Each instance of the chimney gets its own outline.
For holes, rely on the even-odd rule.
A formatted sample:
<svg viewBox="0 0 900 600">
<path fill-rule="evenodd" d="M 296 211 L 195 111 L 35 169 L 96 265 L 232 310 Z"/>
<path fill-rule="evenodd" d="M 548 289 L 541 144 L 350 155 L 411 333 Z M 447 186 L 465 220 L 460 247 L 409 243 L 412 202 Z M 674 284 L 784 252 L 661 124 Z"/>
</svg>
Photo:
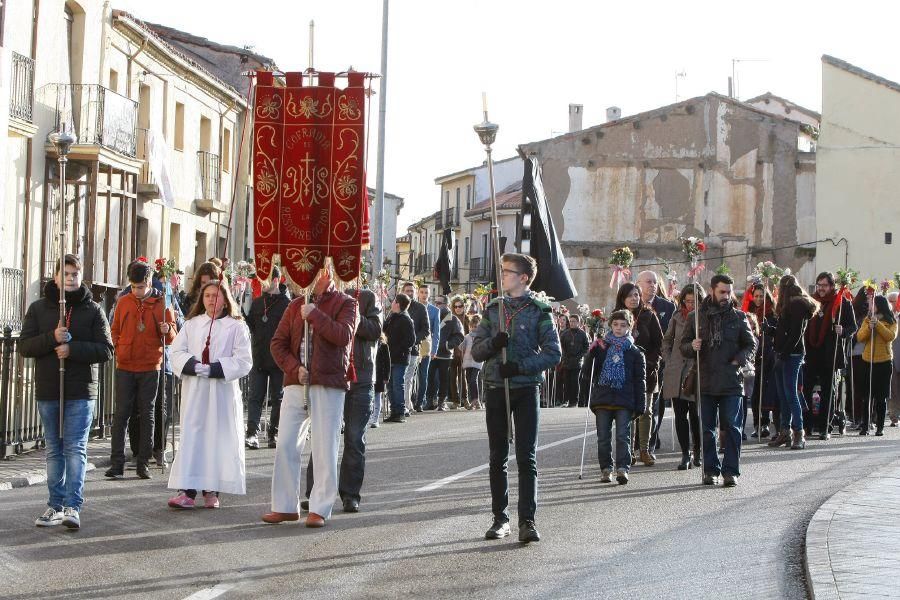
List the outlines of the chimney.
<svg viewBox="0 0 900 600">
<path fill-rule="evenodd" d="M 568 132 L 570 133 L 582 130 L 583 105 L 570 103 L 568 108 L 569 126 Z"/>
<path fill-rule="evenodd" d="M 613 106 L 606 109 L 606 116 L 607 122 L 614 121 L 621 118 L 621 108 Z"/>
</svg>

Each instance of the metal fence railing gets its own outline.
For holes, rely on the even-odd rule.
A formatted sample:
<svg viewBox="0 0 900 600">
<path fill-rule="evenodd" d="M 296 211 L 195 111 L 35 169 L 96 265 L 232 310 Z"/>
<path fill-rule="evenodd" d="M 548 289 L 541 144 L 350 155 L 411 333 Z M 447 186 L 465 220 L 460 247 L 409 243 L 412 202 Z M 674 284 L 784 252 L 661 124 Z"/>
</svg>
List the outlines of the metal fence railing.
<svg viewBox="0 0 900 600">
<path fill-rule="evenodd" d="M 0 271 L 0 331 L 8 327 L 14 331 L 21 330 L 23 317 L 25 288 L 24 270 L 4 267 Z"/>
<path fill-rule="evenodd" d="M 9 112 L 11 117 L 16 118 L 29 123 L 33 123 L 34 93 L 34 60 L 15 52 L 11 52 L 11 71 Z"/>
<path fill-rule="evenodd" d="M 136 129 L 138 108 L 137 102 L 99 85 L 93 84 L 57 84 L 56 89 L 56 130 L 64 123 L 74 131 L 80 144 L 99 145 L 130 157 L 135 157 L 137 148 L 137 133 Z"/>
<path fill-rule="evenodd" d="M 0 459 L 43 447 L 43 432 L 34 391 L 35 372 L 33 359 L 25 359 L 18 352 L 19 334 L 6 326 L 0 338 Z M 115 360 L 99 365 L 99 393 L 90 434 L 91 438 L 104 438 L 110 435 L 115 407 Z M 177 377 L 174 384 L 172 406 L 178 409 L 181 405 L 181 388 L 180 381 Z M 249 377 L 243 377 L 239 383 L 245 406 L 250 398 Z"/>
<path fill-rule="evenodd" d="M 204 151 L 197 151 L 198 167 L 198 199 L 220 201 L 220 158 L 218 155 Z"/>
</svg>

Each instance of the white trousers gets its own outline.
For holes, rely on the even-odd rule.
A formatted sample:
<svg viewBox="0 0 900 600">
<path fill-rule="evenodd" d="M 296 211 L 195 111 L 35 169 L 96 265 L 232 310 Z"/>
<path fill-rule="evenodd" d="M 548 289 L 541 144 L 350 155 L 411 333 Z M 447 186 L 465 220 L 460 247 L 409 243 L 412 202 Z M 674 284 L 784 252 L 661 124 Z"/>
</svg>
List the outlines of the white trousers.
<svg viewBox="0 0 900 600">
<path fill-rule="evenodd" d="M 311 424 L 311 450 L 316 472 L 314 483 L 310 498 L 310 511 L 327 519 L 331 517 L 333 505 L 338 495 L 338 456 L 340 428 L 342 424 L 345 390 L 314 385 L 310 387 L 309 416 Z M 301 484 L 301 458 L 304 442 L 299 436 L 301 426 L 307 415 L 303 408 L 304 402 L 304 386 L 293 385 L 285 387 L 281 408 L 278 441 L 271 488 L 272 508 L 273 512 L 299 513 L 300 497 L 305 494 Z"/>
</svg>

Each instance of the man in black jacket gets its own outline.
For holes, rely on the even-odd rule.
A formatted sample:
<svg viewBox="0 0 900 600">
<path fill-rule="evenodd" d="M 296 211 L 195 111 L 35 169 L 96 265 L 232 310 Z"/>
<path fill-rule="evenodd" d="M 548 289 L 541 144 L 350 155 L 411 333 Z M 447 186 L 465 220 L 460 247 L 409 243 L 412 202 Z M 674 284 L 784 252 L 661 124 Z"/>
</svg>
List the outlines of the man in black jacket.
<svg viewBox="0 0 900 600">
<path fill-rule="evenodd" d="M 351 355 L 356 377 L 344 397 L 343 424 L 344 448 L 339 470 L 338 490 L 345 512 L 355 513 L 359 511 L 360 493 L 363 482 L 365 467 L 366 433 L 373 408 L 375 357 L 382 330 L 382 309 L 374 293 L 366 289 L 347 289 L 344 293 L 356 299 L 360 317 L 353 340 Z M 310 497 L 314 482 L 314 469 L 311 455 L 307 471 L 306 499 Z M 303 509 L 308 509 L 308 500 L 302 504 Z"/>
<path fill-rule="evenodd" d="M 816 416 L 803 415 L 808 435 L 815 426 L 821 440 L 829 440 L 832 432 L 831 418 L 834 413 L 834 400 L 836 393 L 834 386 L 836 372 L 845 366 L 845 342 L 853 337 L 857 330 L 857 323 L 850 300 L 840 295 L 836 289 L 834 275 L 828 271 L 818 274 L 816 282 L 816 293 L 812 296 L 820 305 L 819 309 L 809 321 L 805 334 L 806 350 L 803 369 L 804 377 L 803 389 L 807 406 L 815 410 L 813 398 L 815 388 L 819 387 L 820 405 Z"/>
<path fill-rule="evenodd" d="M 271 406 L 268 427 L 268 448 L 275 448 L 277 444 L 277 435 L 283 390 L 283 373 L 273 359 L 270 348 L 272 338 L 291 300 L 285 284 L 281 283 L 281 271 L 276 265 L 272 270 L 269 288 L 252 302 L 246 321 L 251 334 L 251 342 L 253 361 L 253 368 L 250 373 L 250 398 L 248 404 L 248 418 L 245 444 L 247 448 L 259 449 L 260 421 L 267 389 Z"/>
<path fill-rule="evenodd" d="M 410 298 L 401 293 L 396 296 L 391 306 L 391 313 L 385 322 L 384 327 L 391 363 L 389 389 L 389 396 L 391 411 L 389 421 L 400 424 L 405 422 L 404 412 L 406 395 L 405 384 L 405 374 L 411 358 L 410 353 L 415 341 L 415 328 L 412 320 L 408 312 L 408 308 L 411 302 Z"/>
<path fill-rule="evenodd" d="M 568 319 L 568 328 L 560 332 L 560 343 L 562 355 L 561 362 L 563 384 L 565 389 L 563 398 L 565 403 L 570 407 L 574 407 L 580 405 L 580 376 L 584 358 L 588 351 L 590 342 L 586 333 L 581 327 L 581 319 L 579 315 L 570 315 Z"/>
<path fill-rule="evenodd" d="M 113 355 L 113 346 L 108 322 L 100 306 L 93 301 L 89 287 L 82 282 L 82 263 L 76 255 L 66 254 L 62 271 L 57 263 L 56 281 L 48 282 L 44 288 L 44 296 L 30 305 L 24 319 L 19 342 L 19 351 L 24 357 L 35 359 L 35 395 L 45 435 L 49 498 L 47 511 L 35 521 L 35 526 L 46 527 L 62 524 L 71 529 L 79 529 L 86 467 L 86 448 L 99 388 L 98 364 L 109 361 Z M 59 379 L 60 358 L 65 360 L 63 432 L 59 431 L 60 384 Z M 66 305 L 65 323 L 60 323 L 59 300 L 59 285 L 64 285 Z"/>
<path fill-rule="evenodd" d="M 410 362 L 406 370 L 404 385 L 406 397 L 405 402 L 407 406 L 412 406 L 417 412 L 421 412 L 425 393 L 425 387 L 427 380 L 426 376 L 418 376 L 419 388 L 415 397 L 412 396 L 413 387 L 412 383 L 418 372 L 428 373 L 431 357 L 431 350 L 430 346 L 431 330 L 427 309 L 425 305 L 415 300 L 416 288 L 413 283 L 407 282 L 402 287 L 402 293 L 410 299 L 410 304 L 407 310 L 414 324 L 415 330 L 415 341 L 410 353 Z M 420 353 L 420 348 L 426 351 Z"/>
<path fill-rule="evenodd" d="M 680 341 L 680 350 L 685 358 L 693 358 L 699 350 L 701 416 L 703 435 L 703 451 L 704 485 L 715 485 L 721 473 L 726 487 L 736 486 L 740 473 L 739 466 L 742 426 L 742 396 L 744 392 L 744 368 L 753 358 L 757 343 L 745 314 L 733 306 L 733 281 L 728 275 L 715 275 L 711 281 L 710 295 L 699 307 L 699 335 L 695 327 L 695 317 L 693 311 L 688 317 L 688 322 Z M 718 431 L 720 427 L 724 434 L 724 461 L 720 462 L 718 452 Z"/>
</svg>

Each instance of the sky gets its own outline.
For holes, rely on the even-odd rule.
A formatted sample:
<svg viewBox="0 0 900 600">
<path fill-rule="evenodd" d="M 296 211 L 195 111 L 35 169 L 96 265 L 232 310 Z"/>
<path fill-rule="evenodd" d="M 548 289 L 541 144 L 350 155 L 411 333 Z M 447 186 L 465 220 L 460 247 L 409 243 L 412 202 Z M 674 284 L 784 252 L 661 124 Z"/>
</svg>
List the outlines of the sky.
<svg viewBox="0 0 900 600">
<path fill-rule="evenodd" d="M 439 190 L 434 178 L 481 164 L 486 156 L 471 126 L 481 121 L 482 92 L 486 92 L 490 120 L 500 126 L 493 154 L 496 160 L 513 156 L 518 145 L 567 132 L 569 103 L 584 104 L 584 128 L 604 122 L 606 107 L 619 106 L 625 116 L 676 102 L 676 73 L 678 101 L 715 91 L 724 94 L 734 66 L 738 97 L 744 100 L 768 91 L 816 111 L 821 111 L 821 55 L 829 54 L 894 81 L 900 80 L 898 21 L 900 4 L 864 0 L 848 3 L 757 0 L 753 3 L 642 1 L 629 2 L 506 0 L 391 0 L 389 7 L 385 180 L 385 190 L 406 199 L 397 225 L 400 236 L 407 225 L 439 209 Z M 170 26 L 226 44 L 249 45 L 288 72 L 308 68 L 308 21 L 315 20 L 314 66 L 319 70 L 380 72 L 382 0 L 326 0 L 322 2 L 207 0 L 112 0 L 113 7 L 127 10 L 140 19 Z M 375 188 L 378 104 L 376 95 L 371 104 L 368 183 Z"/>
</svg>

